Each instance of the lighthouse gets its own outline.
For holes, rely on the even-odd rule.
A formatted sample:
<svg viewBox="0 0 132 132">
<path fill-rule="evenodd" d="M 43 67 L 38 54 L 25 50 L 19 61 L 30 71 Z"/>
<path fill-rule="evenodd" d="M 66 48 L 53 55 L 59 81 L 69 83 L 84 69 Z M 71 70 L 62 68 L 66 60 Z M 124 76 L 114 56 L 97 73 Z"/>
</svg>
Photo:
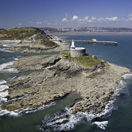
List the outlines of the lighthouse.
<svg viewBox="0 0 132 132">
<path fill-rule="evenodd" d="M 74 40 L 72 40 L 70 49 L 71 57 L 80 57 L 85 55 L 86 53 L 86 49 L 82 47 L 76 47 L 75 44 Z"/>
<path fill-rule="evenodd" d="M 72 40 L 71 47 L 69 48 L 74 49 L 76 48 L 74 40 Z"/>
</svg>

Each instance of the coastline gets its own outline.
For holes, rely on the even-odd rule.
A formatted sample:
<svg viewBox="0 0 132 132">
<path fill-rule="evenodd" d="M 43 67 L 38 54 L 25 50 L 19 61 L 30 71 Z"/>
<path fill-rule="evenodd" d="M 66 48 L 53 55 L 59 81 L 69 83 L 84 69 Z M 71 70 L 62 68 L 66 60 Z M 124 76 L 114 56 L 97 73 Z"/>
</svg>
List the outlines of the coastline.
<svg viewBox="0 0 132 132">
<path fill-rule="evenodd" d="M 68 49 L 68 43 L 64 41 L 60 41 L 61 39 L 60 37 L 56 36 L 55 35 L 53 40 L 50 41 L 52 41 L 57 45 L 53 47 L 46 47 L 42 45 L 35 45 L 31 42 L 32 43 L 27 42 L 23 42 L 20 40 L 0 40 L 0 45 L 1 45 L 5 44 L 10 46 L 10 47 L 5 49 L 8 49 L 6 50 L 18 52 L 31 53 L 43 53 L 52 52 L 56 52 L 66 50 Z"/>
<path fill-rule="evenodd" d="M 59 55 L 51 55 L 53 56 L 45 55 L 40 55 L 42 56 L 36 55 L 38 56 L 33 56 L 23 57 L 19 58 L 12 66 L 8 66 L 7 68 L 17 68 L 20 72 L 27 71 L 33 71 L 30 74 L 16 79 L 6 83 L 10 84 L 10 86 L 8 89 L 9 93 L 7 97 L 9 101 L 10 100 L 17 99 L 7 104 L 3 105 L 2 108 L 9 111 L 14 111 L 26 113 L 28 110 L 32 110 L 40 108 L 60 99 L 73 92 L 79 94 L 81 99 L 73 103 L 69 108 L 72 112 L 73 116 L 80 112 L 91 112 L 91 110 L 93 114 L 98 114 L 102 112 L 105 108 L 108 103 L 113 99 L 114 93 L 120 86 L 120 80 L 123 80 L 122 74 L 130 73 L 130 70 L 124 67 L 119 66 L 106 62 L 102 61 L 101 65 L 94 67 L 87 68 L 78 64 L 75 62 L 69 62 L 63 57 Z M 65 50 L 65 46 L 60 47 Z"/>
<path fill-rule="evenodd" d="M 21 71 L 26 71 L 30 70 L 35 71 L 28 75 L 14 80 L 7 83 L 11 85 L 9 88 L 9 95 L 6 97 L 10 100 L 20 97 L 24 99 L 8 104 L 2 106 L 2 108 L 12 111 L 20 109 L 25 109 L 27 108 L 32 109 L 40 107 L 58 99 L 72 92 L 76 91 L 81 96 L 82 100 L 74 104 L 71 108 L 73 114 L 80 112 L 91 111 L 91 110 L 95 113 L 100 113 L 104 108 L 107 103 L 111 100 L 115 90 L 119 87 L 119 81 L 122 79 L 121 76 L 126 73 L 130 73 L 129 69 L 119 66 L 110 63 L 102 62 L 102 64 L 97 67 L 93 67 L 87 68 L 79 65 L 75 62 L 67 62 L 61 55 L 46 56 L 40 55 L 42 56 L 31 56 L 19 58 L 13 65 L 7 68 L 15 68 Z M 98 109 L 94 108 L 98 107 Z M 95 111 L 92 110 L 95 109 Z"/>
<path fill-rule="evenodd" d="M 131 35 L 132 33 L 132 32 L 68 32 L 60 33 L 54 32 L 56 33 L 48 33 L 51 35 L 61 36 L 66 35 Z"/>
</svg>

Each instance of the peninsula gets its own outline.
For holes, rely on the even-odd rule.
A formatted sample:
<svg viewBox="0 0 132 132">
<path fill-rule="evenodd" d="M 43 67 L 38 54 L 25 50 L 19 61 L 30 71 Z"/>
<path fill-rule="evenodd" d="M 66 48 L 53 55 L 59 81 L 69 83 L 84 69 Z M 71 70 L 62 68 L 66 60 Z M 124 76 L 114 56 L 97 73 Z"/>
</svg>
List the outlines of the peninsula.
<svg viewBox="0 0 132 132">
<path fill-rule="evenodd" d="M 48 35 L 43 31 L 38 28 L 32 27 L 25 27 L 21 28 L 17 28 L 5 30 L 1 30 L 0 33 L 0 44 L 7 44 L 12 46 L 7 50 L 14 51 L 15 51 L 27 53 L 35 53 L 50 52 L 64 50 L 66 46 L 66 43 L 62 45 L 61 44 L 61 42 L 62 42 L 59 37 L 52 37 Z M 61 47 L 59 46 L 61 45 Z"/>
</svg>

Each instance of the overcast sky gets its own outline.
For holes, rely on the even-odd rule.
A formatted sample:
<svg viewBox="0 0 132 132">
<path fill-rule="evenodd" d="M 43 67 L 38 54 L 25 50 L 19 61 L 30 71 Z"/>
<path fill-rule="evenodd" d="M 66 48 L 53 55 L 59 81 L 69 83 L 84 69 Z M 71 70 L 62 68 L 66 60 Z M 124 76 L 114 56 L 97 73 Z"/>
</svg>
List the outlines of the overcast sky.
<svg viewBox="0 0 132 132">
<path fill-rule="evenodd" d="M 31 26 L 40 27 L 81 27 L 85 26 L 92 27 L 132 27 L 132 0 L 0 0 L 0 28 L 4 28 L 23 27 Z"/>
</svg>

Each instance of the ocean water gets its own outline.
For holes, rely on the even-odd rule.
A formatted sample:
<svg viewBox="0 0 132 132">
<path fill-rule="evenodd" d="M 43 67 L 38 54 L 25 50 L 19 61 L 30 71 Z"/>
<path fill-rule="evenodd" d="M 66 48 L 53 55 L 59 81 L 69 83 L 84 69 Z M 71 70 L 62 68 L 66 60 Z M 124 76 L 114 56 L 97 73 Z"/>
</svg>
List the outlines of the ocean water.
<svg viewBox="0 0 132 132">
<path fill-rule="evenodd" d="M 132 132 L 132 79 L 132 75 L 124 75 L 125 80 L 120 82 L 121 86 L 122 86 L 122 90 L 115 92 L 115 97 L 114 101 L 111 101 L 107 107 L 106 111 L 100 115 L 93 115 L 89 113 L 79 113 L 73 117 L 70 112 L 68 108 L 73 102 L 75 102 L 78 96 L 76 93 L 72 93 L 65 98 L 57 102 L 53 102 L 49 107 L 36 111 L 30 113 L 26 113 L 21 115 L 11 112 L 5 111 L 0 110 L 0 132 L 50 132 L 55 131 L 60 132 L 58 131 L 81 132 Z M 93 54 L 102 59 L 109 62 L 132 69 L 132 34 L 82 34 L 80 35 L 61 35 L 61 37 L 67 40 L 90 40 L 95 37 L 97 40 L 116 41 L 118 42 L 118 46 L 110 46 L 102 44 L 89 44 L 81 42 L 75 42 L 75 45 L 80 47 L 81 45 L 87 49 L 87 53 Z M 16 69 L 9 69 L 3 70 L 3 68 L 17 60 L 17 58 L 21 56 L 33 55 L 35 54 L 24 54 L 16 52 L 10 52 L 6 50 L 6 45 L 0 47 L 0 105 L 7 101 L 5 97 L 8 93 L 7 89 L 9 84 L 6 84 L 7 81 L 28 73 L 21 73 Z M 49 125 L 51 120 L 65 113 L 68 115 L 69 119 L 66 123 L 57 127 L 52 125 L 53 128 Z M 56 54 L 55 52 L 51 54 Z"/>
</svg>

